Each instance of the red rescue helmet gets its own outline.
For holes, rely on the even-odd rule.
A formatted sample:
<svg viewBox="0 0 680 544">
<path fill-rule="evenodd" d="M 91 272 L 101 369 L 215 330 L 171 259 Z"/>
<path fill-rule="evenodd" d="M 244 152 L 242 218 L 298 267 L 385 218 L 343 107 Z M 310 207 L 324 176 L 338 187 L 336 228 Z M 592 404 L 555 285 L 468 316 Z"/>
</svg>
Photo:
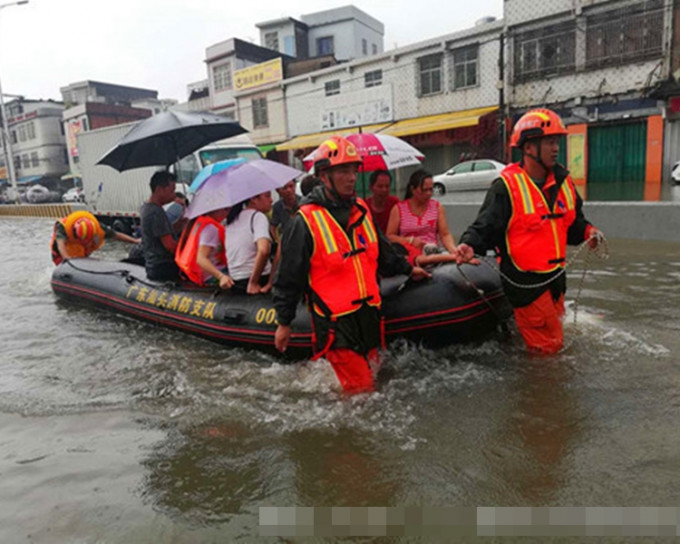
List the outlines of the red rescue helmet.
<svg viewBox="0 0 680 544">
<path fill-rule="evenodd" d="M 356 146 L 346 139 L 340 136 L 334 136 L 323 142 L 314 152 L 314 166 L 317 173 L 321 170 L 345 164 L 361 164 L 362 160 L 357 151 Z"/>
<path fill-rule="evenodd" d="M 95 224 L 92 219 L 85 217 L 81 217 L 74 222 L 73 227 L 73 231 L 75 238 L 83 242 L 89 242 L 95 237 L 97 229 Z"/>
<path fill-rule="evenodd" d="M 531 110 L 524 114 L 516 123 L 513 128 L 510 141 L 511 146 L 517 148 L 521 148 L 525 142 L 531 139 L 557 135 L 566 135 L 567 131 L 559 115 L 549 109 L 541 108 Z"/>
</svg>

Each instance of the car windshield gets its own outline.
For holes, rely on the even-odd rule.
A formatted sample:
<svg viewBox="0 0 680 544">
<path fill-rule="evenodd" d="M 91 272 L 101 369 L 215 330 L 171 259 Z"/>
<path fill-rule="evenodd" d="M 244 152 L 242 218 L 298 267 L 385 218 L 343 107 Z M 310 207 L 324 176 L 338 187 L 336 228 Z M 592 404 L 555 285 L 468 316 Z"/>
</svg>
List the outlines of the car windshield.
<svg viewBox="0 0 680 544">
<path fill-rule="evenodd" d="M 250 161 L 263 158 L 260 152 L 257 148 L 215 148 L 213 149 L 203 150 L 198 153 L 203 167 L 213 163 L 230 159 L 243 158 Z"/>
</svg>

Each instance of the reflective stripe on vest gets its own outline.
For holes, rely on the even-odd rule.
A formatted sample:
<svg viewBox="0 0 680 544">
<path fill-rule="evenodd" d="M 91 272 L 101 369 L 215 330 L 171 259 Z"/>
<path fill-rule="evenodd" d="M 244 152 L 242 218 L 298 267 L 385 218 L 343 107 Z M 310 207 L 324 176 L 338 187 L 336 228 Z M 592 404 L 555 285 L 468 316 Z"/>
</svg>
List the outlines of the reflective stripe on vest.
<svg viewBox="0 0 680 544">
<path fill-rule="evenodd" d="M 218 229 L 220 240 L 222 244 L 222 248 L 215 248 L 218 250 L 217 259 L 217 268 L 226 267 L 225 242 L 225 230 L 224 226 L 212 218 L 207 216 L 199 216 L 190 227 L 184 230 L 181 237 L 176 250 L 175 261 L 180 269 L 190 281 L 200 286 L 204 285 L 204 277 L 206 273 L 202 269 L 197 262 L 198 252 L 201 232 L 209 225 L 213 225 Z"/>
<path fill-rule="evenodd" d="M 357 311 L 364 303 L 378 308 L 381 302 L 377 276 L 379 246 L 376 230 L 366 206 L 361 200 L 357 198 L 357 204 L 352 207 L 349 220 L 350 233 L 346 232 L 324 207 L 314 204 L 304 204 L 299 211 L 311 233 L 314 243 L 310 264 L 309 282 L 313 295 L 313 308 L 316 313 L 332 319 Z"/>
<path fill-rule="evenodd" d="M 508 253 L 515 267 L 521 271 L 547 273 L 564 266 L 566 258 L 567 231 L 576 218 L 576 195 L 574 186 L 569 176 L 563 182 L 551 210 L 542 191 L 518 164 L 511 164 L 500 173 L 507 188 L 512 207 L 512 214 L 506 229 L 506 245 Z"/>
</svg>

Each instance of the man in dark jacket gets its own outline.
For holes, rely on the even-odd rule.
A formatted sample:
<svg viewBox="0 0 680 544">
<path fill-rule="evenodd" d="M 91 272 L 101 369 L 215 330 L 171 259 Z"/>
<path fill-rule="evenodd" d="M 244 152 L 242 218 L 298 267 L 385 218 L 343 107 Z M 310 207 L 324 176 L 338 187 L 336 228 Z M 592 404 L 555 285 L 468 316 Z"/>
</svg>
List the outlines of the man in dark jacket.
<svg viewBox="0 0 680 544">
<path fill-rule="evenodd" d="M 550 110 L 540 109 L 527 112 L 514 126 L 510 144 L 522 151 L 522 161 L 505 168 L 498 179 L 493 183 L 474 223 L 461 235 L 458 263 L 474 261 L 474 254 L 485 254 L 488 249 L 498 249 L 500 256 L 505 292 L 513 307 L 518 328 L 530 350 L 546 353 L 556 353 L 563 345 L 562 319 L 564 312 L 566 245 L 577 245 L 587 239 L 594 248 L 603 235 L 585 219 L 582 210 L 582 202 L 566 169 L 556 162 L 559 148 L 559 137 L 567 132 L 559 116 Z"/>
<path fill-rule="evenodd" d="M 282 256 L 273 290 L 278 326 L 275 340 L 277 349 L 285 352 L 291 332 L 290 325 L 295 316 L 297 305 L 303 295 L 307 296 L 315 334 L 315 359 L 323 356 L 330 361 L 345 392 L 351 393 L 374 390 L 374 383 L 369 361 L 376 359 L 381 340 L 380 296 L 377 275 L 407 274 L 419 280 L 429 275 L 419 267 L 412 268 L 405 259 L 396 253 L 390 243 L 374 225 L 366 204 L 355 196 L 357 168 L 361 161 L 353 144 L 340 137 L 334 137 L 320 145 L 315 154 L 315 169 L 322 182 L 303 201 L 299 211 L 285 230 L 282 240 Z"/>
</svg>

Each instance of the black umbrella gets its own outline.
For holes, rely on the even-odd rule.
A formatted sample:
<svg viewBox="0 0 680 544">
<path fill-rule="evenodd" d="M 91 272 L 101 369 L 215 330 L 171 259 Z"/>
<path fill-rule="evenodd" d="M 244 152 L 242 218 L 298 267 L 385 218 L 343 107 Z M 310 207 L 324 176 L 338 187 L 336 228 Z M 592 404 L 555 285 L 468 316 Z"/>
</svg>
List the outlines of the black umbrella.
<svg viewBox="0 0 680 544">
<path fill-rule="evenodd" d="M 97 164 L 108 165 L 120 171 L 151 166 L 168 166 L 204 146 L 213 142 L 247 132 L 241 125 L 223 117 L 208 113 L 180 112 L 174 111 L 161 113 L 139 122 L 122 138 L 120 142 L 100 159 Z"/>
</svg>

